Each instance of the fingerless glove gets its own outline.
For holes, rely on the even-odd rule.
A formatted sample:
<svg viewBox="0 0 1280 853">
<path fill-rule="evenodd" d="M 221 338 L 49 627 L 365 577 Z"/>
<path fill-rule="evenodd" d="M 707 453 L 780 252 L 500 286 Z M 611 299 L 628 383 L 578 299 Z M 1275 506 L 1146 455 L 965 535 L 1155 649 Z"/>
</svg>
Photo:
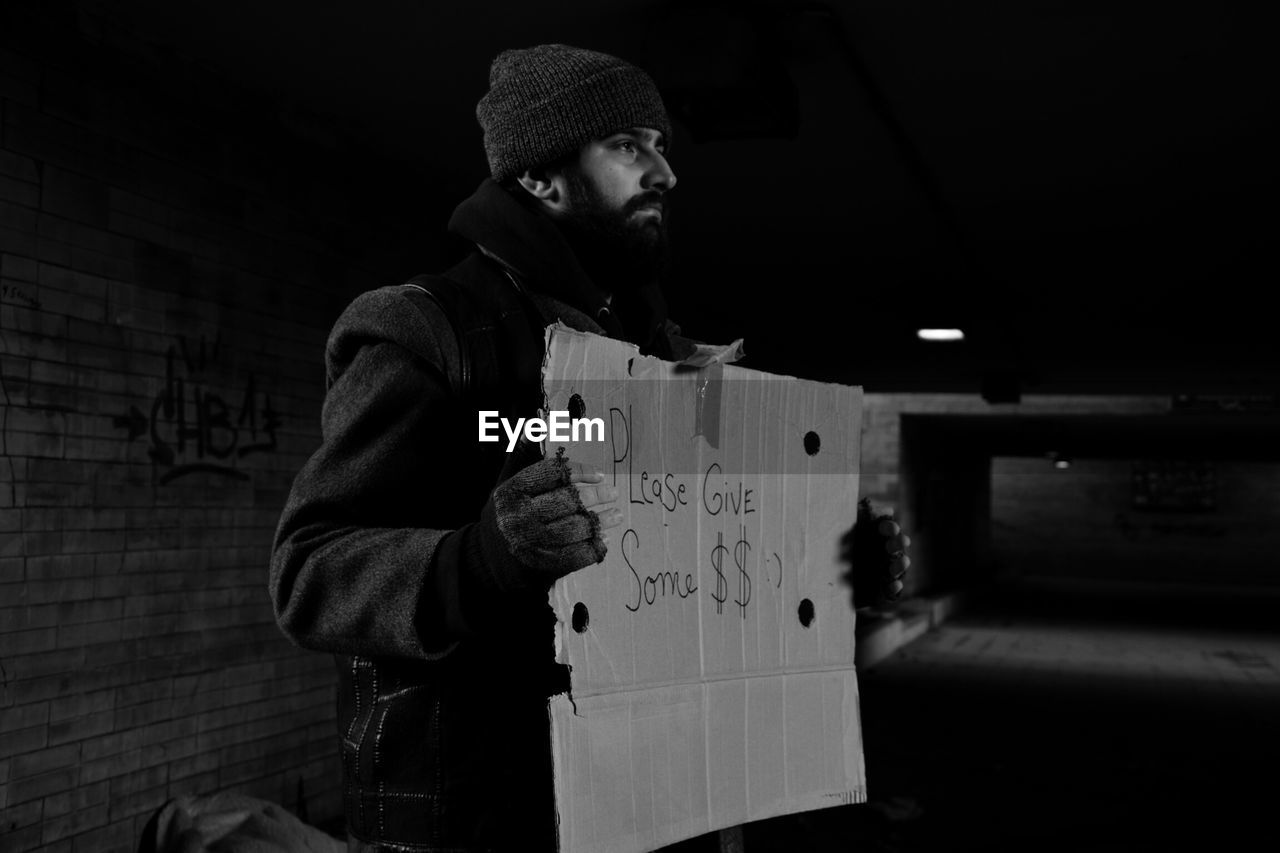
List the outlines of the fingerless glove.
<svg viewBox="0 0 1280 853">
<path fill-rule="evenodd" d="M 600 534 L 600 518 L 584 506 L 578 490 L 570 480 L 570 469 L 561 453 L 555 457 L 538 461 L 521 470 L 495 488 L 484 507 L 473 531 L 488 584 L 502 593 L 547 585 L 576 570 L 602 561 L 607 550 Z"/>
</svg>

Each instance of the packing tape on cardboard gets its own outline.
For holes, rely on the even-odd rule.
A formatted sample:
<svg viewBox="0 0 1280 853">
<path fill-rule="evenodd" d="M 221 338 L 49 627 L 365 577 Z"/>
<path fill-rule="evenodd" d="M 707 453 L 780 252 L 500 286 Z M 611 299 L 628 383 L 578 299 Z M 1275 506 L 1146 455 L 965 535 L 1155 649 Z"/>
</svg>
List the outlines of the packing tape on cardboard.
<svg viewBox="0 0 1280 853">
<path fill-rule="evenodd" d="M 743 339 L 739 338 L 727 345 L 695 344 L 693 351 L 679 363 L 682 367 L 699 369 L 696 386 L 695 425 L 694 436 L 702 435 L 713 449 L 719 449 L 721 425 L 720 420 L 724 365 L 738 361 L 744 356 Z"/>
<path fill-rule="evenodd" d="M 695 427 L 694 436 L 702 435 L 713 449 L 719 449 L 721 426 L 720 418 L 724 368 L 722 363 L 716 362 L 700 371 L 696 383 Z"/>
</svg>

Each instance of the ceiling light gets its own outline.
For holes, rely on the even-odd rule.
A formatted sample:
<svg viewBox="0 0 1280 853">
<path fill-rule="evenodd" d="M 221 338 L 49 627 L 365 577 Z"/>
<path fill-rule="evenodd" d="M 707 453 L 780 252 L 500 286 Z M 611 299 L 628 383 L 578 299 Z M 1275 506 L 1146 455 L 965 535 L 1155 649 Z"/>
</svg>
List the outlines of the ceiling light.
<svg viewBox="0 0 1280 853">
<path fill-rule="evenodd" d="M 935 342 L 949 342 L 960 341 L 964 339 L 964 334 L 962 330 L 954 328 L 923 328 L 917 330 L 917 336 L 920 340 Z"/>
</svg>

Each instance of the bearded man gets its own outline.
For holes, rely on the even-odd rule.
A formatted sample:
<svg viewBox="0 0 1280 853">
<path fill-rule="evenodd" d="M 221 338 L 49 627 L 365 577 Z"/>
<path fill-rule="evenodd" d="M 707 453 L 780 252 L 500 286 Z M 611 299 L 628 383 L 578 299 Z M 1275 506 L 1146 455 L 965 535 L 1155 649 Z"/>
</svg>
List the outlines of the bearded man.
<svg viewBox="0 0 1280 853">
<path fill-rule="evenodd" d="M 492 62 L 488 91 L 476 106 L 492 177 L 454 211 L 448 229 L 474 245 L 470 256 L 444 273 L 363 294 L 339 318 L 326 345 L 327 393 L 322 415 L 323 443 L 298 475 L 278 528 L 269 579 L 279 626 L 294 643 L 338 656 L 339 716 L 347 824 L 351 850 L 555 850 L 555 815 L 547 698 L 567 688 L 567 674 L 553 660 L 553 625 L 546 589 L 560 576 L 603 560 L 609 530 L 623 519 L 602 473 L 562 457 L 546 459 L 477 440 L 477 412 L 495 410 L 510 422 L 538 414 L 546 326 L 553 323 L 636 343 L 644 353 L 675 360 L 692 347 L 667 318 L 657 281 L 666 262 L 669 197 L 678 182 L 666 157 L 672 130 L 657 88 L 645 72 L 615 57 L 561 44 L 506 51 Z"/>
</svg>

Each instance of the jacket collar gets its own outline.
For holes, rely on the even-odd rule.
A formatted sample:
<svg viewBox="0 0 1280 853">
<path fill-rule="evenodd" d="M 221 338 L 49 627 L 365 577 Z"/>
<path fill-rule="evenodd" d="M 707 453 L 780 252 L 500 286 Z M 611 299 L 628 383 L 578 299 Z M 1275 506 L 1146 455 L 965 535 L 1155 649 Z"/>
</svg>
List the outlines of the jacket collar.
<svg viewBox="0 0 1280 853">
<path fill-rule="evenodd" d="M 667 338 L 667 318 L 665 301 L 657 284 L 629 293 L 618 293 L 609 305 L 599 288 L 592 282 L 559 229 L 548 217 L 522 204 L 491 179 L 485 179 L 474 193 L 456 208 L 449 222 L 449 231 L 476 245 L 480 251 L 501 265 L 529 290 L 576 309 L 601 326 L 608 336 L 638 344 L 643 352 L 670 359 L 671 348 Z"/>
<path fill-rule="evenodd" d="M 511 272 L 524 286 L 575 308 L 601 324 L 611 336 L 622 337 L 623 333 L 598 287 L 590 280 L 561 232 L 549 218 L 523 205 L 492 179 L 485 179 L 475 192 L 455 209 L 449 223 L 449 231 L 475 244 L 479 250 Z"/>
</svg>

